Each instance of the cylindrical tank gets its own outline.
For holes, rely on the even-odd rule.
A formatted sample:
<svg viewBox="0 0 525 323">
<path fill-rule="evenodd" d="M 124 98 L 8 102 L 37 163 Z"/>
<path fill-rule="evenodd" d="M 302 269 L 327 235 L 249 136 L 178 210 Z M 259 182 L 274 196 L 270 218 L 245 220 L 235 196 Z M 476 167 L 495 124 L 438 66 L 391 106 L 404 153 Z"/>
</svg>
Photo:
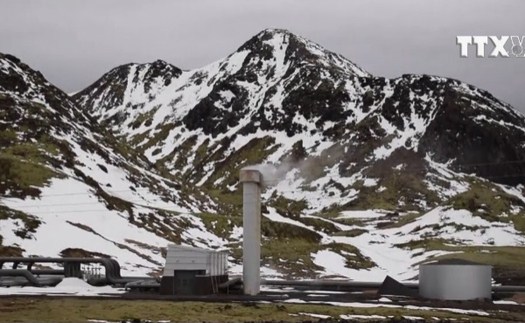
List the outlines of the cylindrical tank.
<svg viewBox="0 0 525 323">
<path fill-rule="evenodd" d="M 424 298 L 430 299 L 447 300 L 480 300 L 492 298 L 492 267 L 489 265 L 480 264 L 459 259 L 447 259 L 436 262 L 420 265 L 419 270 L 419 295 Z"/>
</svg>

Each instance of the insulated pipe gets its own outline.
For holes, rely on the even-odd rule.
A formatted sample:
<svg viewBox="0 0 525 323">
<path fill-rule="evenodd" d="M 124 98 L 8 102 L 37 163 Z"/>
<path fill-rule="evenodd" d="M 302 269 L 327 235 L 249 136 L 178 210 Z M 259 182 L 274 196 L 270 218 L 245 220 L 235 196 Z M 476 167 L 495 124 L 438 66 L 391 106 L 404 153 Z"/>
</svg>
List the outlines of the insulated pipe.
<svg viewBox="0 0 525 323">
<path fill-rule="evenodd" d="M 42 285 L 38 279 L 29 271 L 25 269 L 0 269 L 0 277 L 25 277 L 29 283 L 30 283 L 34 286 L 38 287 L 42 286 Z"/>
<path fill-rule="evenodd" d="M 65 273 L 66 272 L 62 269 L 33 269 L 29 271 L 34 275 L 62 275 L 62 277 Z"/>
<path fill-rule="evenodd" d="M 58 258 L 36 257 L 0 257 L 0 264 L 13 263 L 13 267 L 17 267 L 21 263 L 60 263 L 66 265 L 66 263 L 78 263 L 83 264 L 94 263 L 98 263 L 104 266 L 106 270 L 106 276 L 105 278 L 107 282 L 113 285 L 122 285 L 137 279 L 128 277 L 121 277 L 120 270 L 121 272 L 121 267 L 117 261 L 111 258 Z"/>
<path fill-rule="evenodd" d="M 342 288 L 346 287 L 353 288 L 369 288 L 371 289 L 378 288 L 384 283 L 380 282 L 352 281 L 344 280 L 305 280 L 301 281 L 291 280 L 262 280 L 261 283 L 262 285 L 273 286 L 296 287 L 302 286 L 306 287 L 310 287 L 319 288 L 319 287 L 326 288 L 332 287 L 333 288 Z M 417 288 L 419 284 L 415 283 L 401 283 L 405 286 L 411 288 Z"/>
<path fill-rule="evenodd" d="M 260 279 L 261 235 L 261 188 L 262 176 L 260 172 L 252 169 L 245 168 L 240 170 L 240 181 L 243 185 L 243 287 L 245 295 L 258 295 L 260 292 Z"/>
<path fill-rule="evenodd" d="M 340 287 L 361 288 L 368 288 L 373 289 L 378 288 L 383 284 L 380 282 L 352 281 L 332 280 L 306 280 L 302 281 L 288 280 L 263 280 L 261 280 L 261 285 L 273 286 L 292 287 L 310 287 L 314 289 L 334 287 L 336 288 Z M 518 285 L 492 285 L 492 292 L 525 292 L 525 285 L 522 286 Z M 409 288 L 418 288 L 420 283 L 413 282 L 401 282 L 401 284 Z"/>
<path fill-rule="evenodd" d="M 492 291 L 495 292 L 525 292 L 525 286 L 515 285 L 493 285 L 492 287 Z"/>
</svg>

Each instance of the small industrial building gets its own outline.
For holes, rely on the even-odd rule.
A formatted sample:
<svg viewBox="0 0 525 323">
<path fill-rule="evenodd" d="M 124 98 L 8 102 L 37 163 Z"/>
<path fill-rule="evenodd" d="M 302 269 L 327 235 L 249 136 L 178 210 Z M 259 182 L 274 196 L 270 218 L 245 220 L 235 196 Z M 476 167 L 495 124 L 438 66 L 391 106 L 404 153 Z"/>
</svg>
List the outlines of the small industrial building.
<svg viewBox="0 0 525 323">
<path fill-rule="evenodd" d="M 463 301 L 470 300 L 490 300 L 492 297 L 492 266 L 477 263 L 460 259 L 445 259 L 439 261 L 420 265 L 419 270 L 419 293 L 420 297 L 428 299 Z"/>
<path fill-rule="evenodd" d="M 171 244 L 167 248 L 166 262 L 160 288 L 160 294 L 165 295 L 207 295 L 217 293 L 219 285 L 228 281 L 228 276 L 227 272 L 228 266 L 228 253 L 224 252 Z"/>
</svg>

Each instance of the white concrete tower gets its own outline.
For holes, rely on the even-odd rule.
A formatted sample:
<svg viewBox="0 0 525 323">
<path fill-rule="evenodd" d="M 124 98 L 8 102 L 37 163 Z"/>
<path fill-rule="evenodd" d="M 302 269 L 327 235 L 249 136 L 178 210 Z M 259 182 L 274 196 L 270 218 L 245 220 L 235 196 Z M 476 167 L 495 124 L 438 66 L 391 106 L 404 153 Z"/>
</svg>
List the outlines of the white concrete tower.
<svg viewBox="0 0 525 323">
<path fill-rule="evenodd" d="M 261 196 L 262 174 L 257 170 L 246 168 L 240 170 L 240 181 L 243 185 L 243 283 L 245 295 L 258 295 L 260 291 L 260 269 L 261 247 Z"/>
</svg>

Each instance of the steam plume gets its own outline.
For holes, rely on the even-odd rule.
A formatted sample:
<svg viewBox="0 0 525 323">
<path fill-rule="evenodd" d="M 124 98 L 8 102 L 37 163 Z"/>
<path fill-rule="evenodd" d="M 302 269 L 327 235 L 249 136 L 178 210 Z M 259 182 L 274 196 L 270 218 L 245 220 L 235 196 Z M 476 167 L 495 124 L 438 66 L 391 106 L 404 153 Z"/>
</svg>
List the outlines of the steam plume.
<svg viewBox="0 0 525 323">
<path fill-rule="evenodd" d="M 279 181 L 283 179 L 286 174 L 293 169 L 297 169 L 302 172 L 307 173 L 312 171 L 316 168 L 323 167 L 328 164 L 336 163 L 343 157 L 344 151 L 343 147 L 339 146 L 331 149 L 329 156 L 319 157 L 313 157 L 300 160 L 295 159 L 290 156 L 286 157 L 282 162 L 275 164 L 266 163 L 253 165 L 245 167 L 244 169 L 255 170 L 259 171 L 263 178 L 263 185 L 269 187 L 276 185 Z"/>
</svg>

